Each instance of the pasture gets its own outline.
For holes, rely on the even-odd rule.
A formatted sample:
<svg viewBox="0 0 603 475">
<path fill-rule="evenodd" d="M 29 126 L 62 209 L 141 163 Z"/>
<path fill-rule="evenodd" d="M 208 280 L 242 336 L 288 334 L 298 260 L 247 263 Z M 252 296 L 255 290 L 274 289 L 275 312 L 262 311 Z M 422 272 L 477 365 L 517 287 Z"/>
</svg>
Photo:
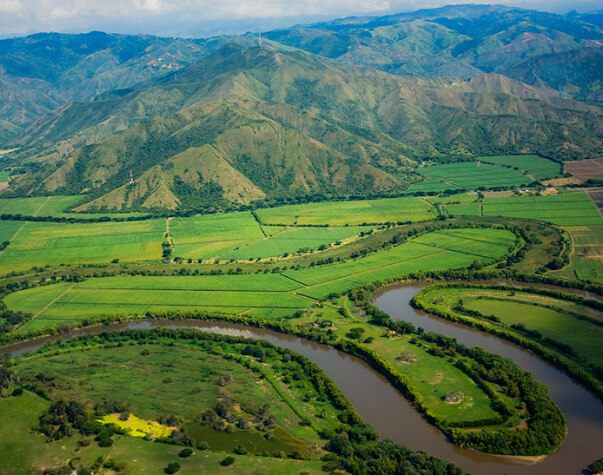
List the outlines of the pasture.
<svg viewBox="0 0 603 475">
<path fill-rule="evenodd" d="M 577 303 L 547 296 L 522 292 L 515 290 L 511 292 L 500 290 L 473 288 L 448 288 L 444 287 L 428 292 L 424 297 L 426 302 L 450 309 L 462 302 L 462 307 L 489 316 L 493 315 L 500 319 L 500 324 L 507 329 L 529 337 L 520 331 L 512 329 L 510 325 L 523 324 L 528 330 L 541 332 L 542 338 L 547 338 L 568 345 L 586 361 L 603 368 L 603 350 L 600 339 L 603 335 L 603 326 L 597 325 L 591 321 L 578 318 L 584 316 L 603 322 L 603 315 L 594 308 Z"/>
<path fill-rule="evenodd" d="M 262 223 L 282 225 L 311 225 L 352 226 L 393 222 L 413 222 L 430 220 L 436 217 L 434 208 L 426 201 L 421 198 L 411 197 L 371 200 L 324 202 L 284 206 L 276 208 L 260 208 L 256 212 Z"/>
<path fill-rule="evenodd" d="M 19 365 L 14 367 L 24 382 L 29 381 L 41 387 L 35 375 L 42 372 L 59 383 L 45 388 L 52 400 L 75 399 L 84 404 L 91 404 L 105 400 L 126 404 L 132 420 L 140 421 L 139 417 L 152 421 L 169 414 L 184 420 L 196 442 L 209 442 L 209 450 L 196 450 L 187 459 L 177 458 L 182 446 L 165 444 L 126 435 L 114 435 L 111 447 L 101 447 L 93 440 L 95 435 L 85 436 L 77 432 L 56 442 L 35 431 L 40 416 L 50 406 L 50 402 L 26 390 L 21 396 L 0 397 L 0 471 L 10 473 L 30 473 L 34 468 L 54 466 L 65 459 L 77 459 L 75 463 L 90 467 L 98 457 L 126 464 L 129 470 L 136 472 L 153 472 L 177 459 L 186 473 L 212 473 L 220 470 L 220 461 L 241 443 L 250 455 L 237 455 L 227 472 L 246 474 L 273 473 L 277 471 L 319 473 L 320 467 L 317 430 L 334 428 L 338 423 L 338 410 L 317 391 L 310 377 L 284 384 L 283 379 L 295 372 L 303 372 L 301 365 L 293 361 L 282 363 L 279 354 L 267 349 L 267 363 L 260 374 L 249 371 L 242 363 L 247 360 L 254 364 L 255 358 L 243 355 L 245 345 L 216 342 L 192 342 L 163 338 L 143 345 L 124 344 L 117 348 L 105 348 L 100 340 L 87 349 L 72 342 L 67 349 L 55 346 L 53 354 L 39 354 L 18 360 Z M 275 425 L 269 430 L 275 437 L 267 438 L 252 426 L 246 430 L 236 428 L 227 432 L 193 422 L 196 417 L 208 409 L 213 409 L 225 395 L 231 405 L 230 409 L 237 421 L 261 419 L 260 408 L 267 403 L 264 419 L 272 417 Z M 300 424 L 299 413 L 312 419 L 312 427 Z M 294 453 L 310 460 L 285 459 L 282 455 Z M 230 375 L 230 379 L 223 386 L 217 385 L 219 378 Z M 235 359 L 221 357 L 223 353 L 234 355 Z M 78 363 L 75 367 L 68 362 L 77 357 Z M 77 445 L 83 438 L 89 443 Z"/>
</svg>

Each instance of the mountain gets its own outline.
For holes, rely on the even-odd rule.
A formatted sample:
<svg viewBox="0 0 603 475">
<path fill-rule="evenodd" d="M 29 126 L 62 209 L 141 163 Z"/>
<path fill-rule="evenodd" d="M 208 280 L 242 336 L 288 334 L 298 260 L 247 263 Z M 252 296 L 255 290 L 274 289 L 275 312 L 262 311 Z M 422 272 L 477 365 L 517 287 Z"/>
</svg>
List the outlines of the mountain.
<svg viewBox="0 0 603 475">
<path fill-rule="evenodd" d="M 499 74 L 482 74 L 469 80 L 394 76 L 380 71 L 337 63 L 300 51 L 283 52 L 268 48 L 248 48 L 229 44 L 204 59 L 138 87 L 97 96 L 94 100 L 70 103 L 35 123 L 14 145 L 22 148 L 10 158 L 14 177 L 9 191 L 14 194 L 87 193 L 78 210 L 121 209 L 184 209 L 232 206 L 256 201 L 310 196 L 378 196 L 399 193 L 417 179 L 415 168 L 423 160 L 448 161 L 495 153 L 535 153 L 559 159 L 585 157 L 602 150 L 601 109 L 560 97 L 557 93 L 532 87 Z M 129 184 L 130 170 L 134 176 L 134 184 Z"/>
<path fill-rule="evenodd" d="M 394 74 L 424 76 L 452 76 L 466 78 L 482 73 L 513 71 L 515 78 L 530 76 L 531 67 L 547 62 L 567 62 L 569 52 L 580 56 L 580 51 L 587 50 L 578 67 L 595 71 L 598 52 L 603 45 L 603 32 L 599 15 L 556 14 L 493 5 L 453 5 L 440 8 L 380 17 L 355 17 L 273 31 L 264 34 L 268 39 L 343 62 L 377 68 Z M 592 81 L 584 80 L 589 84 L 583 88 L 569 88 L 566 92 L 578 98 L 589 98 L 590 86 L 596 86 Z M 590 58 L 596 63 L 586 63 Z M 571 70 L 572 63 L 565 66 Z"/>
<path fill-rule="evenodd" d="M 73 100 L 87 99 L 105 91 L 130 87 L 176 70 L 199 59 L 214 49 L 208 40 L 187 40 L 137 35 L 122 35 L 91 32 L 78 35 L 50 33 L 43 33 L 21 38 L 0 40 L 0 142 L 16 135 L 45 114 Z"/>
</svg>

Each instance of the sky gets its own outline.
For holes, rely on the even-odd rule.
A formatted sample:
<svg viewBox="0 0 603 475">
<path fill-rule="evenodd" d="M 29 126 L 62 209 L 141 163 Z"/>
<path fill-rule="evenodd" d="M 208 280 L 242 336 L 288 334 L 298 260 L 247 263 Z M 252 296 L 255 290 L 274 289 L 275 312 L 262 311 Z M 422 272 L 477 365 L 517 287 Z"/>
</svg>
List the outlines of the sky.
<svg viewBox="0 0 603 475">
<path fill-rule="evenodd" d="M 20 36 L 37 32 L 84 32 L 95 30 L 123 33 L 143 33 L 170 36 L 200 37 L 226 33 L 242 33 L 246 31 L 262 31 L 296 24 L 354 15 L 380 15 L 441 6 L 453 3 L 488 3 L 483 0 L 479 1 L 465 0 L 461 2 L 433 0 L 208 0 L 0 0 L 0 37 Z M 564 13 L 571 10 L 588 11 L 603 8 L 602 0 L 520 0 L 510 1 L 500 0 L 495 3 L 540 10 Z"/>
</svg>

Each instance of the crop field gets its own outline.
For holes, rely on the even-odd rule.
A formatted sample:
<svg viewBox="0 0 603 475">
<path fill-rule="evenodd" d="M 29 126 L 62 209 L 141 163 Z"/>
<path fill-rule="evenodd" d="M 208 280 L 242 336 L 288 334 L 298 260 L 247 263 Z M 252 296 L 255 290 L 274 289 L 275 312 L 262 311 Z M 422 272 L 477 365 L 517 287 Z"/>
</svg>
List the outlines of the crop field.
<svg viewBox="0 0 603 475">
<path fill-rule="evenodd" d="M 24 223 L 16 238 L 4 251 L 0 252 L 0 273 L 6 273 L 15 270 L 24 270 L 36 266 L 88 263 L 110 263 L 114 258 L 124 262 L 161 260 L 161 242 L 165 227 L 165 220 L 148 220 L 133 222 L 113 222 L 82 224 L 76 223 L 62 223 L 28 222 Z M 10 222 L 3 221 L 2 225 Z"/>
<path fill-rule="evenodd" d="M 429 302 L 449 308 L 462 300 L 464 308 L 480 312 L 483 315 L 493 315 L 499 318 L 502 325 L 509 328 L 514 324 L 523 324 L 529 330 L 536 330 L 541 333 L 542 338 L 550 338 L 555 341 L 569 345 L 576 353 L 595 365 L 603 367 L 603 348 L 601 344 L 603 328 L 589 321 L 576 318 L 580 316 L 587 316 L 602 321 L 603 315 L 595 309 L 572 302 L 545 296 L 527 293 L 502 291 L 487 289 L 472 289 L 442 288 L 428 293 L 424 298 Z"/>
<path fill-rule="evenodd" d="M 349 227 L 341 227 L 317 228 L 313 227 L 305 228 L 286 228 L 264 239 L 241 246 L 236 250 L 213 257 L 220 259 L 230 259 L 243 260 L 253 258 L 262 258 L 267 257 L 280 256 L 286 253 L 294 253 L 302 249 L 314 249 L 318 248 L 322 245 L 327 245 L 350 237 L 366 230 L 366 228 L 356 227 L 351 226 Z M 267 230 L 271 227 L 267 226 L 263 228 Z"/>
<path fill-rule="evenodd" d="M 0 244 L 10 240 L 17 231 L 22 227 L 24 223 L 20 221 L 0 221 Z"/>
<path fill-rule="evenodd" d="M 425 177 L 425 180 L 418 182 L 414 184 L 409 188 L 408 192 L 412 193 L 419 192 L 432 193 L 436 193 L 448 191 L 452 191 L 456 190 L 460 191 L 463 189 L 461 187 L 453 183 L 443 179 L 437 178 Z"/>
<path fill-rule="evenodd" d="M 570 161 L 565 163 L 565 171 L 569 173 L 583 182 L 592 178 L 603 178 L 603 158 L 594 159 L 575 161 Z"/>
<path fill-rule="evenodd" d="M 466 162 L 429 166 L 417 171 L 432 181 L 438 182 L 443 186 L 449 184 L 448 190 L 456 188 L 474 190 L 480 188 L 486 189 L 489 188 L 525 185 L 531 183 L 532 179 L 520 171 L 488 163 L 480 162 Z M 440 191 L 436 189 L 426 189 L 422 190 L 415 188 L 418 185 L 413 185 L 410 191 Z"/>
<path fill-rule="evenodd" d="M 500 156 L 492 156 L 482 157 L 478 158 L 483 162 L 511 167 L 519 169 L 524 173 L 534 178 L 534 180 L 540 180 L 554 178 L 562 174 L 562 164 L 534 155 L 502 155 Z"/>
<path fill-rule="evenodd" d="M 588 280 L 594 282 L 603 283 L 603 225 L 592 225 L 590 226 L 572 226 L 566 228 L 572 238 L 574 248 L 573 253 L 570 258 L 570 265 L 563 269 L 553 273 L 560 277 L 576 278 L 579 280 Z"/>
<path fill-rule="evenodd" d="M 381 279 L 386 279 L 419 271 L 431 271 L 464 267 L 471 265 L 477 259 L 484 259 L 485 255 L 473 253 L 476 248 L 480 253 L 488 248 L 488 240 L 500 254 L 489 253 L 491 257 L 499 257 L 505 253 L 514 245 L 515 236 L 507 230 L 491 229 L 459 230 L 455 229 L 426 234 L 412 241 L 379 253 L 370 255 L 362 259 L 352 260 L 345 263 L 284 272 L 284 274 L 309 287 L 299 292 L 314 298 L 323 298 L 332 293 L 345 291 L 355 286 Z"/>
<path fill-rule="evenodd" d="M 4 171 L 0 171 L 0 183 L 9 181 L 10 176 L 9 172 Z"/>
<path fill-rule="evenodd" d="M 312 300 L 302 297 L 323 298 L 333 292 L 345 291 L 357 285 L 381 279 L 391 278 L 413 272 L 465 267 L 477 259 L 487 260 L 501 256 L 514 245 L 515 236 L 507 230 L 485 228 L 444 230 L 420 236 L 415 240 L 375 254 L 342 263 L 287 271 L 282 274 L 257 274 L 198 276 L 122 276 L 90 279 L 77 283 L 61 283 L 29 289 L 8 295 L 4 300 L 9 308 L 31 313 L 34 317 L 19 329 L 23 331 L 75 321 L 102 314 L 119 313 L 124 314 L 184 310 L 196 310 L 277 318 L 291 314 L 312 304 Z"/>
<path fill-rule="evenodd" d="M 507 198 L 485 198 L 483 205 L 483 216 L 496 216 L 513 217 L 545 221 L 564 226 L 578 226 L 603 224 L 603 218 L 584 192 L 566 192 L 557 195 L 537 196 L 515 196 Z"/>
<path fill-rule="evenodd" d="M 435 212 L 432 206 L 421 198 L 409 197 L 374 200 L 311 203 L 298 205 L 292 205 L 273 208 L 258 209 L 256 212 L 262 222 L 266 224 L 293 225 L 312 225 L 347 226 L 392 222 L 412 222 L 430 220 L 435 218 Z"/>
<path fill-rule="evenodd" d="M 450 216 L 480 216 L 481 210 L 481 203 L 474 202 L 472 203 L 448 204 L 445 206 L 447 211 Z"/>
<path fill-rule="evenodd" d="M 240 212 L 189 218 L 175 218 L 170 220 L 170 231 L 174 239 L 176 257 L 197 259 L 242 260 L 280 256 L 297 252 L 301 249 L 312 249 L 348 238 L 363 231 L 363 228 L 349 226 L 336 228 L 310 227 L 306 228 L 300 227 L 290 228 L 283 226 L 261 226 L 250 212 Z"/>
</svg>

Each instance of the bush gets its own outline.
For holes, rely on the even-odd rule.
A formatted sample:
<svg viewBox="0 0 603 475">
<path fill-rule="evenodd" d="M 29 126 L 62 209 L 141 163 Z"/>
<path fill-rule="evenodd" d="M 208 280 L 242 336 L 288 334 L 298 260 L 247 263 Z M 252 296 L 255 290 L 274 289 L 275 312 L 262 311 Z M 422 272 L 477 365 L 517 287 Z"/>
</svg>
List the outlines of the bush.
<svg viewBox="0 0 603 475">
<path fill-rule="evenodd" d="M 164 468 L 164 472 L 167 474 L 173 474 L 177 473 L 180 469 L 181 467 L 179 463 L 175 462 L 171 462 Z"/>
<path fill-rule="evenodd" d="M 229 456 L 225 458 L 219 463 L 223 466 L 228 466 L 232 465 L 235 461 L 235 459 L 233 456 Z"/>
<path fill-rule="evenodd" d="M 193 450 L 189 448 L 185 448 L 181 450 L 178 455 L 182 458 L 186 458 L 190 457 L 193 453 Z"/>
</svg>

